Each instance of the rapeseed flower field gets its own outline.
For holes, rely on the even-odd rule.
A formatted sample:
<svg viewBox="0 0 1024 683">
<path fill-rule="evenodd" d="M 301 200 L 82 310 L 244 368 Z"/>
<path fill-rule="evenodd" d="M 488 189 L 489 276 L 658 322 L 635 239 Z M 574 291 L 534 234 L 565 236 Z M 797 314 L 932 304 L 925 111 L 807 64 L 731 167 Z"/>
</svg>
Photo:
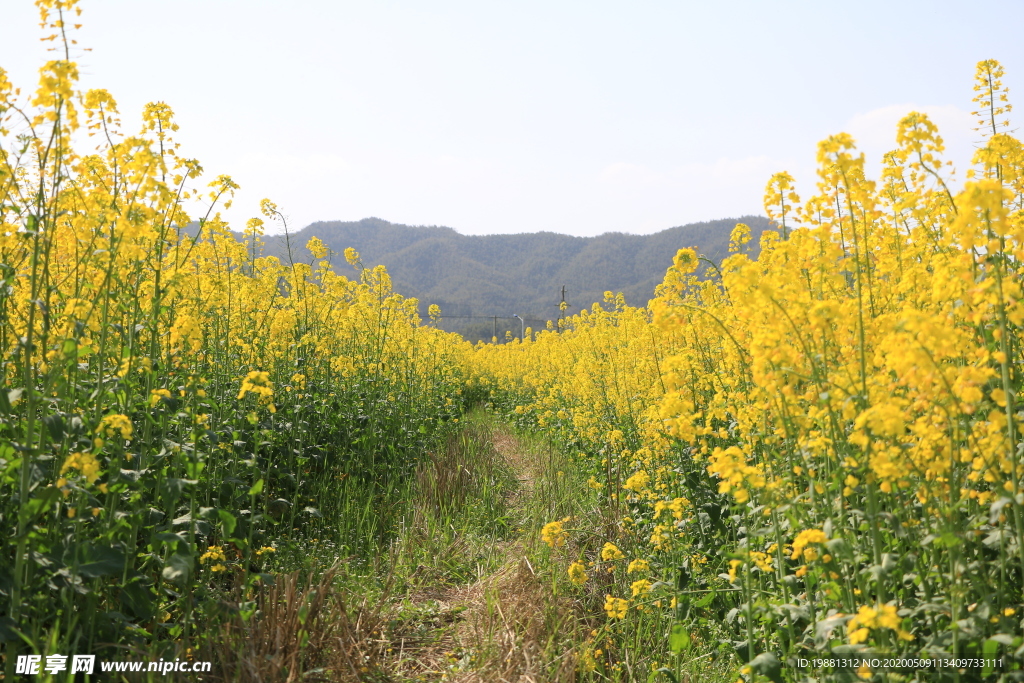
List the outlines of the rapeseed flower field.
<svg viewBox="0 0 1024 683">
<path fill-rule="evenodd" d="M 343 554 L 358 552 L 391 533 L 396 522 L 388 506 L 423 451 L 462 410 L 465 342 L 418 320 L 415 301 L 394 293 L 384 268 L 362 268 L 356 253 L 345 254 L 359 273 L 351 280 L 333 271 L 326 248 L 317 239 L 291 253 L 287 263 L 260 255 L 263 221 L 283 220 L 277 206 L 266 200 L 241 239 L 229 231 L 216 210 L 229 202 L 235 184 L 226 175 L 204 183 L 201 165 L 179 149 L 172 110 L 162 102 L 146 106 L 139 129 L 123 129 L 115 100 L 107 91 L 77 91 L 77 66 L 62 54 L 42 68 L 38 89 L 23 98 L 0 70 L 0 347 L 3 360 L 0 393 L 0 526 L 3 530 L 0 635 L 8 648 L 7 677 L 13 678 L 14 651 L 84 652 L 107 646 L 176 641 L 195 647 L 230 599 L 234 612 L 250 610 L 276 547 L 329 536 Z M 44 23 L 63 54 L 72 33 L 78 3 L 55 0 L 39 3 Z M 185 204 L 208 206 L 202 215 L 187 214 Z"/>
<path fill-rule="evenodd" d="M 1024 147 L 1009 131 L 1010 104 L 998 62 L 982 61 L 976 72 L 977 131 L 984 139 L 961 182 L 943 156 L 943 139 L 926 115 L 913 112 L 901 120 L 880 180 L 869 179 L 852 138 L 842 133 L 819 143 L 817 194 L 803 202 L 786 172 L 773 176 L 766 187 L 766 210 L 778 229 L 764 234 L 756 260 L 743 253 L 750 230 L 738 224 L 732 236 L 733 255 L 697 276 L 703 260 L 694 249 L 682 248 L 648 308 L 632 308 L 609 291 L 604 301 L 521 344 L 478 346 L 473 370 L 499 412 L 558 436 L 616 515 L 613 555 L 582 538 L 596 530 L 582 519 L 545 538 L 582 597 L 587 591 L 587 571 L 614 571 L 614 592 L 599 591 L 617 644 L 588 659 L 591 669 L 611 673 L 638 631 L 674 634 L 663 653 L 685 658 L 700 640 L 740 657 L 743 675 L 795 680 L 794 662 L 830 653 L 951 654 L 983 660 L 971 674 L 998 675 L 1024 654 L 1021 621 L 1024 492 L 1022 488 L 1021 326 L 1024 321 Z M 618 565 L 642 566 L 649 581 L 641 586 Z M 931 670 L 929 681 L 968 675 L 953 668 Z"/>
<path fill-rule="evenodd" d="M 133 649 L 169 659 L 217 647 L 219 630 L 256 624 L 288 558 L 324 554 L 370 573 L 391 573 L 377 562 L 400 532 L 410 487 L 476 402 L 519 428 L 543 433 L 572 463 L 552 475 L 595 504 L 594 515 L 553 515 L 523 533 L 538 542 L 523 558 L 553 597 L 570 600 L 584 634 L 563 653 L 559 680 L 681 680 L 711 664 L 727 680 L 884 679 L 882 667 L 800 664 L 838 657 L 959 658 L 972 664 L 924 667 L 921 680 L 1017 679 L 1024 659 L 1024 463 L 1020 398 L 1024 315 L 1024 148 L 1012 133 L 1001 65 L 979 62 L 975 85 L 980 147 L 961 179 L 946 161 L 936 126 L 921 112 L 902 118 L 879 180 L 869 179 L 853 139 L 842 133 L 819 143 L 816 193 L 803 201 L 787 172 L 769 179 L 764 207 L 775 224 L 752 259 L 749 228 L 736 226 L 729 258 L 714 265 L 692 248 L 680 249 L 648 307 L 633 307 L 612 291 L 592 307 L 511 343 L 470 345 L 416 314 L 418 302 L 393 292 L 385 268 L 365 268 L 353 249 L 343 253 L 352 278 L 337 273 L 325 244 L 289 245 L 287 262 L 262 255 L 261 236 L 268 222 L 289 229 L 281 209 L 268 199 L 239 235 L 218 214 L 238 186 L 226 175 L 204 182 L 202 165 L 178 146 L 173 111 L 163 102 L 147 105 L 139 127 L 128 132 L 109 92 L 77 90 L 78 69 L 68 56 L 77 1 L 39 0 L 42 19 L 58 50 L 32 93 L 23 96 L 0 69 L 0 421 L 1 637 L 8 679 L 17 655 Z M 368 662 L 348 672 L 358 680 L 386 680 Z M 305 606 L 295 616 L 302 649 L 308 644 Z"/>
</svg>

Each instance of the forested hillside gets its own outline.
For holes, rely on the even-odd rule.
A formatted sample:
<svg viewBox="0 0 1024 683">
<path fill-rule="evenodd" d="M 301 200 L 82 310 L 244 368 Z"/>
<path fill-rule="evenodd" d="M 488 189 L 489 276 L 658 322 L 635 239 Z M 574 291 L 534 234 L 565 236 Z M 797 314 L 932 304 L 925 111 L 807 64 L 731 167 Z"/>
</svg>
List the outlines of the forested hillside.
<svg viewBox="0 0 1024 683">
<path fill-rule="evenodd" d="M 498 334 L 503 337 L 505 331 L 521 332 L 520 322 L 512 317 L 514 313 L 526 319 L 526 326 L 541 327 L 546 320 L 558 319 L 562 285 L 566 288 L 567 313 L 576 313 L 603 299 L 604 291 L 622 292 L 629 304 L 644 305 L 653 295 L 655 285 L 661 281 L 676 252 L 683 247 L 696 247 L 716 263 L 726 256 L 730 232 L 739 221 L 749 225 L 754 236 L 753 246 L 769 222 L 763 217 L 749 216 L 679 226 L 650 235 L 609 233 L 595 237 L 577 237 L 547 232 L 478 236 L 463 235 L 447 227 L 415 227 L 369 218 L 356 222 L 315 222 L 290 237 L 296 261 L 310 258 L 302 246 L 312 237 L 317 237 L 339 255 L 350 246 L 360 253 L 365 266 L 386 265 L 396 290 L 419 299 L 424 319 L 429 303 L 441 306 L 444 329 L 460 332 L 472 340 L 491 337 L 494 323 L 490 316 L 497 316 Z M 284 236 L 266 236 L 266 254 L 286 258 Z M 335 258 L 335 266 L 347 269 L 340 256 Z"/>
</svg>

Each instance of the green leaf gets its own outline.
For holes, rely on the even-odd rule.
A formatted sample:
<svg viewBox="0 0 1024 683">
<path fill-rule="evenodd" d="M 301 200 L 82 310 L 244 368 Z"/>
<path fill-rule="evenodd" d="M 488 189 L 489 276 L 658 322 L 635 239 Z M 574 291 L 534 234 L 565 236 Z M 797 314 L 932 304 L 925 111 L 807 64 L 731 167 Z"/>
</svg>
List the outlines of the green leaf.
<svg viewBox="0 0 1024 683">
<path fill-rule="evenodd" d="M 174 553 L 168 558 L 167 563 L 162 572 L 163 578 L 168 581 L 182 586 L 186 584 L 192 571 L 192 559 L 191 555 L 185 555 L 178 553 Z"/>
<path fill-rule="evenodd" d="M 713 590 L 710 592 L 694 604 L 694 608 L 702 608 L 707 606 L 713 601 L 717 594 L 716 591 Z"/>
<path fill-rule="evenodd" d="M 206 463 L 201 461 L 186 462 L 186 469 L 188 476 L 192 479 L 199 480 L 202 473 L 206 467 Z"/>
<path fill-rule="evenodd" d="M 690 635 L 683 624 L 677 623 L 673 625 L 669 635 L 669 646 L 673 653 L 679 654 L 690 647 L 691 641 Z"/>
<path fill-rule="evenodd" d="M 1020 644 L 1020 636 L 1014 637 L 1013 635 L 1005 633 L 996 633 L 989 640 L 998 644 L 1002 644 L 1011 647 Z M 986 657 L 988 655 L 988 641 L 986 641 L 985 648 Z"/>
<path fill-rule="evenodd" d="M 120 576 L 124 571 L 126 558 L 123 550 L 107 547 L 109 548 L 91 548 L 87 554 L 88 561 L 78 566 L 77 574 L 85 578 L 96 578 L 104 576 Z"/>
<path fill-rule="evenodd" d="M 188 541 L 181 533 L 164 532 L 161 532 L 154 534 L 153 539 L 165 543 L 172 544 L 172 547 L 176 547 L 179 543 L 187 545 Z"/>
<path fill-rule="evenodd" d="M 11 617 L 0 617 L 0 642 L 18 642 L 27 639 L 19 628 L 17 624 Z"/>
<path fill-rule="evenodd" d="M 160 487 L 160 493 L 168 509 L 173 509 L 177 501 L 181 496 L 184 490 L 187 485 L 197 483 L 186 479 L 168 477 L 161 482 Z"/>
<path fill-rule="evenodd" d="M 147 621 L 153 618 L 158 612 L 157 601 L 148 584 L 140 577 L 135 577 L 119 590 L 120 605 L 121 609 L 137 619 Z"/>
<path fill-rule="evenodd" d="M 33 518 L 48 508 L 59 499 L 61 494 L 60 489 L 54 486 L 48 486 L 41 489 L 37 489 L 36 495 L 28 500 L 26 506 L 29 513 L 29 517 Z"/>
<path fill-rule="evenodd" d="M 652 683 L 655 681 L 657 674 L 661 673 L 668 677 L 672 683 L 678 683 L 678 679 L 675 674 L 672 670 L 666 667 L 662 667 L 651 673 L 648 679 L 648 683 Z"/>
<path fill-rule="evenodd" d="M 261 493 L 263 489 L 264 485 L 264 480 L 261 478 L 250 488 L 249 493 L 250 496 L 255 496 Z"/>
<path fill-rule="evenodd" d="M 753 671 L 757 673 L 765 676 L 775 683 L 782 683 L 781 668 L 781 662 L 774 653 L 766 652 L 758 655 L 750 662 L 750 666 Z"/>
<path fill-rule="evenodd" d="M 983 644 L 983 651 L 984 663 L 982 676 L 986 678 L 992 674 L 994 669 L 992 663 L 998 658 L 999 654 L 1000 644 L 1010 646 L 1014 642 L 1014 638 L 1008 634 L 996 634 L 991 638 L 987 639 Z"/>
<path fill-rule="evenodd" d="M 831 553 L 835 555 L 839 555 L 848 556 L 852 554 L 852 549 L 845 539 L 841 538 L 833 538 L 826 543 L 826 546 Z"/>
<path fill-rule="evenodd" d="M 217 514 L 223 526 L 224 532 L 226 536 L 230 536 L 234 531 L 237 525 L 237 520 L 228 510 L 218 509 Z"/>
<path fill-rule="evenodd" d="M 961 544 L 962 541 L 959 536 L 951 532 L 946 532 L 938 536 L 929 535 L 922 541 L 922 545 L 926 545 L 929 541 L 936 546 L 941 547 L 951 548 Z"/>
</svg>

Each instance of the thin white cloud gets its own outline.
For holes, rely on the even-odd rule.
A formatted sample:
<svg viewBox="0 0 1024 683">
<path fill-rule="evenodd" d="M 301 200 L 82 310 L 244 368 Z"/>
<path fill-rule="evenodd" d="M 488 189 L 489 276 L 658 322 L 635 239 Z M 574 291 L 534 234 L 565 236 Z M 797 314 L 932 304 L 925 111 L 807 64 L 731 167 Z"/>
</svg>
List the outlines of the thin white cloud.
<svg viewBox="0 0 1024 683">
<path fill-rule="evenodd" d="M 937 126 L 946 148 L 945 159 L 953 162 L 960 178 L 969 164 L 978 135 L 972 130 L 975 124 L 974 117 L 967 111 L 952 105 L 895 104 L 854 115 L 846 124 L 846 131 L 854 137 L 860 150 L 865 153 L 869 170 L 876 172 L 885 153 L 896 148 L 896 135 L 899 121 L 908 114 L 914 111 L 925 113 Z"/>
</svg>

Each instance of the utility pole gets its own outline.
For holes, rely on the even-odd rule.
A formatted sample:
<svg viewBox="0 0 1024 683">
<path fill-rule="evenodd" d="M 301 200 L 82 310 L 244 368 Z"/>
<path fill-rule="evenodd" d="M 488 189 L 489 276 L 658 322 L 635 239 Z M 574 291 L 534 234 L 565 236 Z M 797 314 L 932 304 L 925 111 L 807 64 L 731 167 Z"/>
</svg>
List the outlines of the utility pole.
<svg viewBox="0 0 1024 683">
<path fill-rule="evenodd" d="M 561 288 L 561 301 L 559 307 L 559 323 L 558 328 L 561 332 L 563 314 L 566 307 L 565 302 L 565 296 L 566 288 L 564 283 Z"/>
<path fill-rule="evenodd" d="M 496 333 L 496 329 L 497 329 L 496 325 L 497 315 L 493 316 L 493 326 L 492 339 L 492 343 L 496 343 L 497 336 Z"/>
</svg>

